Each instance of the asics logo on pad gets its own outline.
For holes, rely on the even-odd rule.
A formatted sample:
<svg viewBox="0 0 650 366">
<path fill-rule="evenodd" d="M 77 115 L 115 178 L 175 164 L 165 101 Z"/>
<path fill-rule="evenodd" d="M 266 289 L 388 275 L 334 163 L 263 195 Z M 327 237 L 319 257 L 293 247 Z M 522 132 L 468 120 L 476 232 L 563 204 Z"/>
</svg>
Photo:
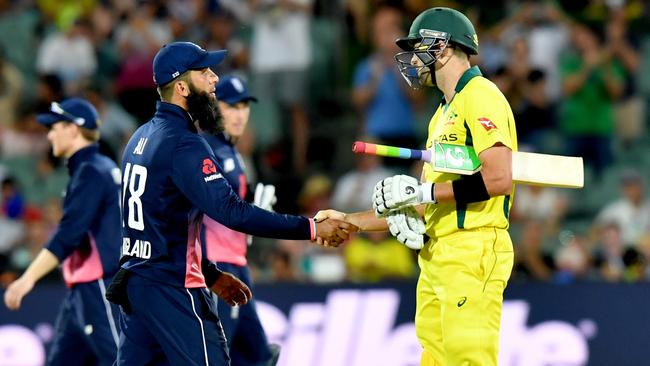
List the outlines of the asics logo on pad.
<svg viewBox="0 0 650 366">
<path fill-rule="evenodd" d="M 409 195 L 415 193 L 415 188 L 411 186 L 406 186 L 405 189 L 405 193 Z"/>
<path fill-rule="evenodd" d="M 457 304 L 458 309 L 459 308 L 463 306 L 466 302 L 467 301 L 467 297 L 463 296 L 464 297 L 461 297 Z"/>
</svg>

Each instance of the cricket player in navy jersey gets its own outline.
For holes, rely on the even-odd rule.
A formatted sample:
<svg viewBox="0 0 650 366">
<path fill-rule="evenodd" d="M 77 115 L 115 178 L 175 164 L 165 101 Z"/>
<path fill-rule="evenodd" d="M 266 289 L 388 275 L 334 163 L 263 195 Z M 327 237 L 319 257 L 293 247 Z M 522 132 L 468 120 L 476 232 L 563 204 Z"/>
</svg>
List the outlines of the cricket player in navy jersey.
<svg viewBox="0 0 650 366">
<path fill-rule="evenodd" d="M 161 98 L 153 118 L 135 132 L 125 149 L 122 162 L 123 182 L 122 211 L 123 215 L 122 268 L 116 276 L 107 295 L 110 300 L 121 305 L 121 334 L 116 365 L 230 365 L 226 342 L 208 286 L 231 305 L 246 303 L 251 297 L 249 288 L 233 276 L 220 270 L 206 258 L 206 244 L 199 240 L 203 214 L 234 230 L 258 236 L 301 240 L 309 239 L 337 247 L 356 227 L 338 220 L 329 220 L 317 223 L 307 218 L 273 213 L 242 201 L 223 177 L 224 172 L 206 141 L 197 134 L 197 126 L 203 130 L 219 124 L 220 117 L 215 94 L 218 77 L 209 67 L 224 60 L 226 50 L 209 52 L 190 42 L 175 42 L 162 47 L 153 60 L 154 78 Z"/>
<path fill-rule="evenodd" d="M 52 103 L 50 112 L 37 116 L 38 122 L 50 128 L 47 136 L 52 145 L 54 156 L 66 158 L 70 177 L 63 204 L 63 216 L 56 231 L 22 276 L 9 285 L 4 295 L 5 304 L 9 309 L 18 310 L 24 296 L 30 292 L 37 281 L 62 263 L 63 277 L 69 289 L 57 319 L 54 338 L 48 360 L 48 365 L 112 365 L 116 357 L 119 329 L 118 321 L 119 309 L 105 299 L 106 287 L 118 269 L 121 239 L 120 231 L 121 225 L 119 204 L 120 194 L 120 170 L 112 160 L 98 153 L 99 123 L 97 111 L 89 102 L 78 98 L 72 98 L 59 103 Z"/>
<path fill-rule="evenodd" d="M 250 102 L 258 100 L 250 95 L 243 80 L 234 76 L 221 77 L 216 87 L 216 93 L 219 109 L 223 117 L 223 131 L 202 134 L 214 152 L 218 165 L 224 169 L 222 174 L 240 198 L 254 197 L 254 205 L 270 211 L 276 199 L 274 186 L 258 183 L 252 195 L 248 187 L 244 164 L 236 148 L 236 144 L 245 131 L 250 115 Z M 274 364 L 273 356 L 278 356 L 278 349 L 271 350 L 261 324 L 253 300 L 241 306 L 231 306 L 223 300 L 218 300 L 218 312 L 228 344 L 232 364 L 238 366 L 257 366 Z M 239 278 L 248 286 L 253 286 L 246 258 L 248 237 L 246 234 L 232 230 L 205 215 L 203 220 L 204 228 L 202 234 L 206 244 L 207 258 L 211 261 L 218 263 L 218 268 Z"/>
</svg>

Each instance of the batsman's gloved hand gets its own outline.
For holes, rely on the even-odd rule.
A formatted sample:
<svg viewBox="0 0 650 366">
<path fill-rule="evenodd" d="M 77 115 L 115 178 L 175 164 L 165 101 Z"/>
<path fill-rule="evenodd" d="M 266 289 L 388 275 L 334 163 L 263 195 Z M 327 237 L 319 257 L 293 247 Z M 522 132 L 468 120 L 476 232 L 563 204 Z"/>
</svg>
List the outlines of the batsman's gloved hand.
<svg viewBox="0 0 650 366">
<path fill-rule="evenodd" d="M 396 176 L 386 178 L 376 184 L 372 200 L 374 210 L 377 217 L 383 217 L 391 210 L 406 206 L 416 205 L 422 203 L 435 203 L 433 190 L 434 184 L 430 183 L 420 184 L 416 178 L 404 175 L 394 175 Z"/>
<path fill-rule="evenodd" d="M 389 212 L 386 218 L 391 234 L 408 247 L 415 250 L 422 249 L 424 245 L 429 239 L 426 233 L 425 224 L 423 219 L 419 215 L 415 208 L 410 206 L 406 206 Z"/>
<path fill-rule="evenodd" d="M 255 188 L 254 199 L 253 204 L 261 208 L 269 211 L 273 211 L 273 205 L 277 202 L 277 198 L 275 194 L 275 186 L 271 185 L 265 185 L 261 183 L 258 183 Z"/>
<path fill-rule="evenodd" d="M 210 288 L 217 296 L 225 301 L 229 306 L 240 306 L 245 304 L 252 299 L 252 293 L 248 286 L 240 280 L 228 272 L 221 272 Z"/>
</svg>

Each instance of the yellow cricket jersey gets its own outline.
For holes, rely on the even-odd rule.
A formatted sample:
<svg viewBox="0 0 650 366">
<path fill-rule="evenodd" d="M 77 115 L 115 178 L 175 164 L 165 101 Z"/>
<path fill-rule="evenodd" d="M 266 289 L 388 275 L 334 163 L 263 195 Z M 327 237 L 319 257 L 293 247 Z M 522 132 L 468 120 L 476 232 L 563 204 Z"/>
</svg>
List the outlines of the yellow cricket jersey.
<svg viewBox="0 0 650 366">
<path fill-rule="evenodd" d="M 478 67 L 475 66 L 467 70 L 461 77 L 455 89 L 456 93 L 450 102 L 442 102 L 429 123 L 426 148 L 430 150 L 435 142 L 473 146 L 477 155 L 498 143 L 505 145 L 513 151 L 517 151 L 517 143 L 515 123 L 512 111 L 505 97 L 494 83 L 483 77 Z M 481 227 L 494 227 L 508 229 L 508 218 L 514 192 L 514 184 L 510 195 L 494 197 L 486 201 L 461 205 L 454 202 L 428 205 L 425 211 L 425 219 L 427 226 L 427 234 L 432 238 L 444 236 L 462 229 L 473 229 Z M 431 164 L 425 163 L 423 170 L 423 181 L 438 183 L 459 179 L 460 175 L 435 172 Z"/>
</svg>

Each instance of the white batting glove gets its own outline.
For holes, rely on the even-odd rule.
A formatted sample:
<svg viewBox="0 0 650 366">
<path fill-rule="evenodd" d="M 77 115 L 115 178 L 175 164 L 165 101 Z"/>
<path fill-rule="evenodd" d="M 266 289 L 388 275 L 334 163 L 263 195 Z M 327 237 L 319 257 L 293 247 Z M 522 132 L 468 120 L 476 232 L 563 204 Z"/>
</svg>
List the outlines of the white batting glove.
<svg viewBox="0 0 650 366">
<path fill-rule="evenodd" d="M 261 183 L 258 183 L 255 190 L 254 195 L 254 200 L 253 204 L 261 208 L 269 211 L 273 211 L 273 205 L 277 202 L 277 198 L 275 194 L 275 187 L 272 185 L 265 185 Z"/>
<path fill-rule="evenodd" d="M 265 185 L 261 183 L 258 183 L 255 188 L 253 205 L 259 207 L 268 211 L 273 211 L 273 205 L 277 202 L 277 198 L 275 194 L 275 186 L 271 185 Z M 253 237 L 252 235 L 247 235 L 247 245 L 252 245 Z"/>
<path fill-rule="evenodd" d="M 376 184 L 372 200 L 373 206 L 376 216 L 381 217 L 385 215 L 391 210 L 406 206 L 416 205 L 422 203 L 435 203 L 433 192 L 433 183 L 426 183 L 421 185 L 417 179 L 406 175 L 394 175 L 396 176 L 386 178 Z"/>
<path fill-rule="evenodd" d="M 390 211 L 386 218 L 391 234 L 399 241 L 408 247 L 414 250 L 422 249 L 427 240 L 424 220 L 419 215 L 415 208 L 408 206 L 396 210 Z"/>
</svg>

